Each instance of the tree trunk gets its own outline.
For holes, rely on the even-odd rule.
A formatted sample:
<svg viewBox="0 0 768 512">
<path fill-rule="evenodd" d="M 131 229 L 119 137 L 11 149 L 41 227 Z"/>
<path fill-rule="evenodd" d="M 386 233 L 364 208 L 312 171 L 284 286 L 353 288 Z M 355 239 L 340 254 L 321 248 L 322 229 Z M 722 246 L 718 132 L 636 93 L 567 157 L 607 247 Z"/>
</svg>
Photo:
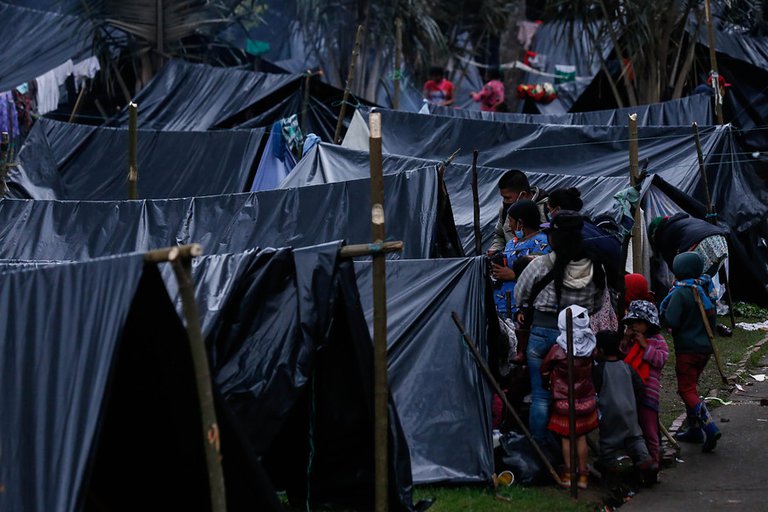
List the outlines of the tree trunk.
<svg viewBox="0 0 768 512">
<path fill-rule="evenodd" d="M 519 41 L 517 37 L 518 31 L 518 21 L 526 21 L 526 2 L 523 0 L 515 0 L 508 3 L 510 11 L 506 28 L 500 37 L 500 59 L 501 63 L 506 63 L 523 60 L 525 49 Z M 524 73 L 516 68 L 504 71 L 505 99 L 508 107 L 511 112 L 517 112 L 519 100 L 516 93 L 516 88 L 521 82 Z"/>
</svg>

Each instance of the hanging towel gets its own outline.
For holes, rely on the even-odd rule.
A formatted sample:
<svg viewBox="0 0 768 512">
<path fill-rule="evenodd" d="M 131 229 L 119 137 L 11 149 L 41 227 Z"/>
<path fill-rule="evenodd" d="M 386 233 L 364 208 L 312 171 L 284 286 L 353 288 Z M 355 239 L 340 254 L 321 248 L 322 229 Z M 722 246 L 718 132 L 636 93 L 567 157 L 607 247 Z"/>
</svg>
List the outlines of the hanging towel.
<svg viewBox="0 0 768 512">
<path fill-rule="evenodd" d="M 38 114 L 43 115 L 57 109 L 60 97 L 59 88 L 65 82 L 67 77 L 72 74 L 74 66 L 72 60 L 68 60 L 63 64 L 36 78 L 37 84 L 37 100 Z"/>
</svg>

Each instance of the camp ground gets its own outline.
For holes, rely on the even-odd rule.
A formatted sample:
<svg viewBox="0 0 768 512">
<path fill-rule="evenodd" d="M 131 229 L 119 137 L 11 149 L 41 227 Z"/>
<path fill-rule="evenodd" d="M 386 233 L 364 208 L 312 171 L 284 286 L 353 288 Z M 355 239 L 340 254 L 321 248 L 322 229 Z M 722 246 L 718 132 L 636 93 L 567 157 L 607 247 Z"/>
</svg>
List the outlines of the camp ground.
<svg viewBox="0 0 768 512">
<path fill-rule="evenodd" d="M 501 472 L 513 472 L 514 486 L 564 483 L 561 457 L 530 433 L 529 364 L 511 363 L 523 324 L 496 303 L 499 288 L 490 250 L 508 223 L 501 181 L 513 169 L 521 171 L 532 191 L 578 190 L 580 218 L 621 249 L 613 266 L 657 285 L 673 282 L 654 233 L 660 218 L 682 215 L 722 231 L 729 257 L 717 279 L 721 309 L 742 300 L 768 305 L 765 75 L 768 71 L 765 37 L 741 29 L 723 2 L 712 1 L 721 26 L 711 41 L 693 13 L 674 25 L 682 85 L 647 103 L 631 102 L 632 88 L 613 91 L 636 69 L 615 61 L 616 46 L 582 23 L 580 38 L 567 37 L 574 26 L 552 16 L 489 27 L 474 16 L 438 12 L 426 2 L 371 8 L 367 22 L 359 20 L 364 2 L 312 10 L 308 2 L 129 2 L 0 0 L 0 31 L 5 42 L 0 63 L 0 479 L 0 511 L 243 510 L 426 510 L 425 489 L 470 489 L 504 508 Z M 492 109 L 475 99 L 497 67 L 508 91 Z M 428 87 L 431 58 L 455 84 L 454 99 Z M 728 84 L 723 91 L 697 89 L 710 75 L 710 45 Z M 517 86 L 546 83 L 557 92 L 547 102 L 523 89 L 516 101 Z M 557 212 L 544 200 L 535 230 L 555 229 Z M 620 319 L 622 287 L 606 289 L 603 306 Z"/>
</svg>

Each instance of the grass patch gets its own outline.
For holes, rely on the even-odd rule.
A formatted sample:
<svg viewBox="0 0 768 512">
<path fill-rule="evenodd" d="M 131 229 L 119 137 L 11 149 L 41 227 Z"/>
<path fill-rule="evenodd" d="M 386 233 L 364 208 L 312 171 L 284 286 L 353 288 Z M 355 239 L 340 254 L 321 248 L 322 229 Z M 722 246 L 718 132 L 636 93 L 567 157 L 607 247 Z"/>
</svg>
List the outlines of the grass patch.
<svg viewBox="0 0 768 512">
<path fill-rule="evenodd" d="M 660 421 L 668 427 L 676 417 L 685 412 L 685 407 L 677 392 L 677 385 L 674 368 L 675 364 L 675 355 L 671 335 L 666 335 L 670 353 L 669 359 L 662 373 L 661 388 Z M 747 349 L 765 337 L 767 333 L 763 331 L 746 331 L 737 328 L 733 330 L 733 336 L 729 337 L 716 336 L 715 343 L 720 353 L 727 376 L 734 372 L 737 364 L 741 361 Z M 713 356 L 702 374 L 698 390 L 701 395 L 707 396 L 711 390 L 719 389 L 723 387 Z M 748 366 L 754 367 L 768 351 L 768 344 L 750 356 Z M 739 317 L 736 322 L 760 322 L 766 319 L 757 317 Z M 732 327 L 727 317 L 718 317 L 718 322 Z M 711 408 L 717 407 L 717 402 L 711 402 L 707 405 Z"/>
<path fill-rule="evenodd" d="M 509 501 L 496 498 L 491 490 L 477 487 L 439 487 L 427 486 L 415 488 L 414 497 L 414 503 L 421 499 L 436 498 L 435 503 L 430 507 L 429 512 L 451 512 L 466 511 L 471 512 L 514 511 L 518 512 L 533 511 L 544 511 L 583 512 L 594 511 L 600 501 L 597 496 L 588 491 L 580 491 L 578 501 L 571 499 L 567 491 L 551 487 L 522 487 L 514 484 L 500 492 Z"/>
</svg>

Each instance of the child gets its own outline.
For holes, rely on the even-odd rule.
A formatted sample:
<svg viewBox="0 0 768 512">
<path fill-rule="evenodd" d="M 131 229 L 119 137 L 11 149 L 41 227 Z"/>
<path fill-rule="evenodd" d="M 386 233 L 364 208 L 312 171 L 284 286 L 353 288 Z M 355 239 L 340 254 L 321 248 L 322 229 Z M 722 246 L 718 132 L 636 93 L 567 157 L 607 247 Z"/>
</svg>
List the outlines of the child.
<svg viewBox="0 0 768 512">
<path fill-rule="evenodd" d="M 698 380 L 713 351 L 706 325 L 702 317 L 701 310 L 702 306 L 714 331 L 715 307 L 711 296 L 712 286 L 709 276 L 703 275 L 704 263 L 700 256 L 693 252 L 685 252 L 677 255 L 673 261 L 673 270 L 676 280 L 673 288 L 661 304 L 661 316 L 671 328 L 676 356 L 675 370 L 678 384 L 678 392 L 686 406 L 688 418 L 688 430 L 675 436 L 680 440 L 687 442 L 703 443 L 703 452 L 710 452 L 714 449 L 721 434 L 711 417 L 704 402 L 700 400 L 697 388 Z"/>
<path fill-rule="evenodd" d="M 586 490 L 588 483 L 587 452 L 586 434 L 596 429 L 598 425 L 595 391 L 591 378 L 593 353 L 595 348 L 595 337 L 589 326 L 589 317 L 586 309 L 577 305 L 569 306 L 573 316 L 574 393 L 575 405 L 575 425 L 579 472 L 577 486 Z M 567 343 L 566 322 L 566 308 L 559 313 L 558 324 L 560 334 L 541 365 L 542 383 L 552 391 L 553 401 L 548 425 L 548 429 L 560 436 L 565 465 L 561 478 L 561 485 L 567 488 L 571 486 L 569 424 Z"/>
<path fill-rule="evenodd" d="M 637 467 L 644 473 L 650 471 L 657 472 L 658 467 L 653 468 L 653 462 L 649 454 L 638 422 L 636 401 L 635 396 L 642 390 L 642 381 L 635 371 L 621 359 L 619 348 L 621 336 L 614 331 L 600 331 L 597 335 L 598 361 L 595 365 L 593 373 L 594 384 L 598 395 L 600 447 L 600 463 L 609 470 L 617 466 L 617 450 L 625 449 Z"/>
<path fill-rule="evenodd" d="M 642 377 L 644 387 L 643 392 L 637 405 L 638 418 L 649 454 L 656 465 L 660 465 L 659 412 L 660 386 L 660 376 L 669 354 L 667 344 L 661 335 L 657 309 L 653 303 L 643 300 L 636 300 L 629 303 L 628 311 L 623 320 L 625 327 L 624 339 L 630 351 L 624 360 Z"/>
</svg>

